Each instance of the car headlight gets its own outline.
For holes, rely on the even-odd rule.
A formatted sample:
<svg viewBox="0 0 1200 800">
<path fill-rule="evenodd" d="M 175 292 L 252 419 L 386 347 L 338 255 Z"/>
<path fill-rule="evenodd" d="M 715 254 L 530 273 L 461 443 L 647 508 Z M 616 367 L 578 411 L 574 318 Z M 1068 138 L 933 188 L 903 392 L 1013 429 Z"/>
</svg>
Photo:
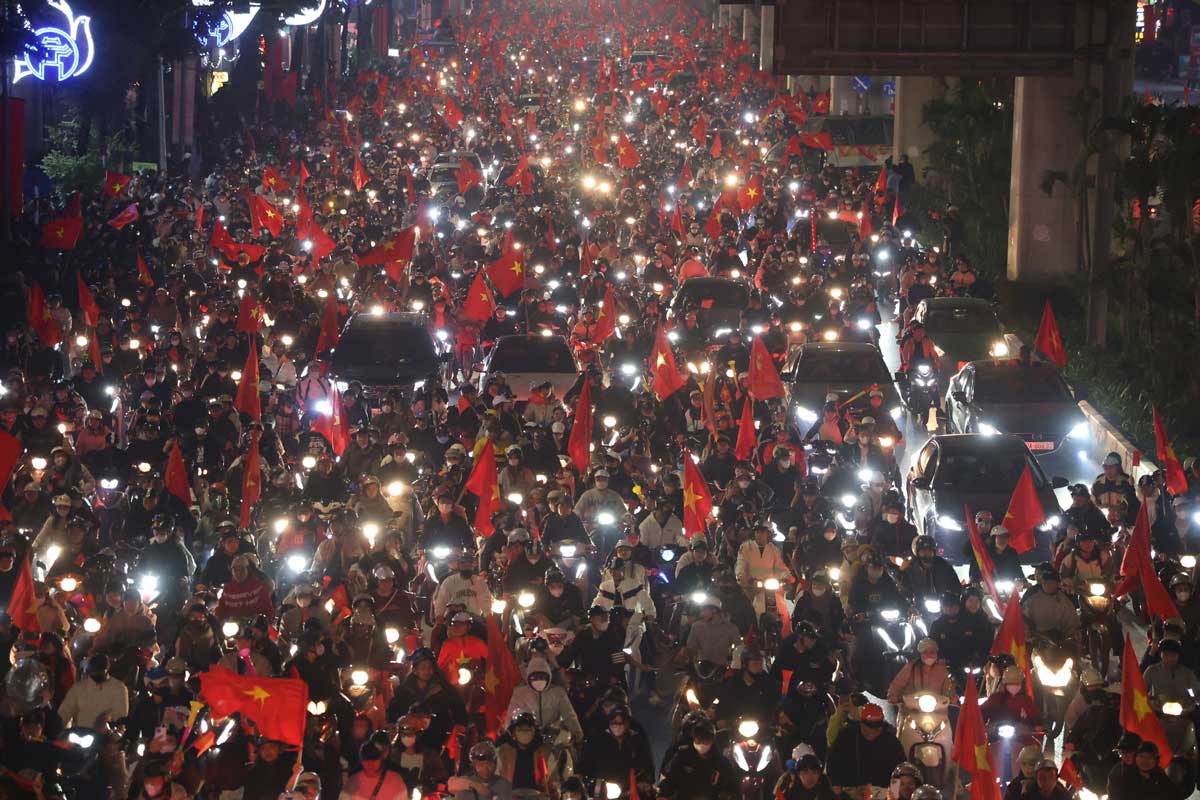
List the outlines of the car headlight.
<svg viewBox="0 0 1200 800">
<path fill-rule="evenodd" d="M 999 433 L 998 429 L 993 425 L 986 422 L 979 422 L 979 432 L 984 435 L 993 436 Z"/>
<path fill-rule="evenodd" d="M 1068 438 L 1075 439 L 1084 439 L 1090 437 L 1090 425 L 1085 421 L 1077 424 L 1067 434 Z"/>
<path fill-rule="evenodd" d="M 1009 347 L 1004 341 L 996 341 L 991 347 L 989 351 L 990 355 L 995 358 L 1002 358 L 1008 356 L 1009 352 Z"/>
<path fill-rule="evenodd" d="M 952 531 L 962 531 L 962 525 L 956 520 L 946 515 L 942 515 L 937 518 L 937 525 L 941 528 Z"/>
<path fill-rule="evenodd" d="M 795 410 L 796 417 L 802 422 L 806 424 L 812 424 L 819 418 L 816 412 L 810 409 L 803 407 L 797 407 Z"/>
</svg>

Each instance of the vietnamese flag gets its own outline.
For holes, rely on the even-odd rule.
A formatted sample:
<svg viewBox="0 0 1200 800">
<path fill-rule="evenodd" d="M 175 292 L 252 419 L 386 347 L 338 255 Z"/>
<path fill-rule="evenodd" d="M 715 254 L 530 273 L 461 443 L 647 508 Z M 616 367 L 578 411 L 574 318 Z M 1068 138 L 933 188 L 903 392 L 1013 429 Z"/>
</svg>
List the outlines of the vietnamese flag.
<svg viewBox="0 0 1200 800">
<path fill-rule="evenodd" d="M 576 406 L 571 430 L 569 435 L 567 452 L 575 466 L 581 474 L 585 473 L 590 462 L 593 430 L 593 410 L 591 396 L 590 380 L 585 375 Z"/>
<path fill-rule="evenodd" d="M 11 620 L 12 625 L 24 632 L 40 632 L 41 628 L 37 613 L 37 605 L 31 571 L 30 554 L 26 553 L 22 559 L 20 568 L 9 601 L 7 610 Z"/>
<path fill-rule="evenodd" d="M 256 233 L 262 228 L 266 227 L 273 237 L 279 237 L 283 226 L 283 219 L 275 207 L 269 203 L 266 199 L 256 195 L 250 195 L 248 203 L 250 208 L 251 226 Z"/>
<path fill-rule="evenodd" d="M 476 495 L 479 501 L 474 523 L 475 528 L 485 536 L 490 536 L 495 530 L 491 515 L 502 506 L 493 439 L 488 438 L 485 442 L 478 456 L 464 489 Z"/>
<path fill-rule="evenodd" d="M 1048 298 L 1045 303 L 1043 313 L 1035 341 L 1035 349 L 1044 355 L 1060 369 L 1065 367 L 1067 359 L 1063 342 Z"/>
<path fill-rule="evenodd" d="M 91 291 L 83 280 L 81 275 L 77 272 L 77 289 L 80 311 L 86 325 L 94 328 L 98 323 L 100 315 L 100 309 Z"/>
<path fill-rule="evenodd" d="M 315 263 L 333 252 L 336 247 L 335 242 L 324 230 L 310 220 L 297 223 L 297 234 L 300 239 L 308 241 L 311 245 L 309 252 L 312 263 Z"/>
<path fill-rule="evenodd" d="M 169 453 L 168 461 L 164 475 L 165 488 L 171 494 L 179 498 L 189 508 L 192 504 L 190 481 L 179 444 L 176 440 Z"/>
<path fill-rule="evenodd" d="M 610 282 L 606 289 L 605 297 L 596 311 L 596 326 L 590 343 L 598 346 L 602 345 L 616 331 L 616 309 L 612 284 Z"/>
<path fill-rule="evenodd" d="M 486 270 L 487 275 L 501 296 L 508 297 L 523 288 L 525 284 L 525 272 L 520 250 L 514 249 L 506 251 L 500 259 L 490 265 Z"/>
<path fill-rule="evenodd" d="M 866 241 L 871 236 L 873 229 L 871 219 L 871 201 L 869 196 L 865 196 L 863 202 L 862 207 L 859 213 L 859 233 L 861 241 Z"/>
<path fill-rule="evenodd" d="M 522 680 L 520 671 L 507 644 L 507 640 L 497 626 L 494 615 L 488 615 L 487 620 L 487 670 L 484 683 L 488 735 L 494 735 L 500 728 L 515 688 Z"/>
<path fill-rule="evenodd" d="M 83 226 L 83 217 L 65 217 L 53 220 L 43 226 L 42 233 L 41 246 L 45 248 L 64 250 L 71 250 L 75 248 L 82 232 Z"/>
<path fill-rule="evenodd" d="M 993 599 L 999 607 L 1000 598 L 994 582 L 994 563 L 990 553 L 987 549 L 969 508 L 964 506 L 971 548 L 985 585 Z"/>
<path fill-rule="evenodd" d="M 1010 544 L 1017 553 L 1025 553 L 1036 545 L 1035 529 L 1045 521 L 1045 513 L 1037 494 L 1029 468 L 1026 464 L 1013 492 L 1003 523 L 1010 533 Z"/>
<path fill-rule="evenodd" d="M 245 294 L 241 300 L 236 325 L 236 332 L 256 335 L 261 330 L 262 316 L 262 307 L 256 298 L 250 294 Z"/>
<path fill-rule="evenodd" d="M 145 286 L 152 287 L 155 285 L 152 275 L 141 253 L 139 248 L 136 254 L 137 262 L 138 281 Z"/>
<path fill-rule="evenodd" d="M 239 411 L 245 413 L 256 421 L 261 421 L 261 398 L 259 388 L 259 354 L 257 345 L 253 345 L 249 350 L 241 376 L 238 382 L 238 388 L 234 403 L 234 407 Z M 253 448 L 256 453 L 258 448 Z"/>
<path fill-rule="evenodd" d="M 781 159 L 781 163 L 786 164 L 791 156 L 802 156 L 803 152 L 798 135 L 793 135 L 789 140 Z"/>
<path fill-rule="evenodd" d="M 690 165 L 689 160 L 685 158 L 678 180 L 679 187 L 690 187 L 694 181 L 694 177 Z"/>
<path fill-rule="evenodd" d="M 27 312 L 27 322 L 30 328 L 37 334 L 40 341 L 47 347 L 51 347 L 63 341 L 61 328 L 49 310 L 45 294 L 39 282 L 35 280 L 30 290 L 29 304 Z"/>
<path fill-rule="evenodd" d="M 707 127 L 705 118 L 701 114 L 690 130 L 691 136 L 702 146 L 707 142 Z"/>
<path fill-rule="evenodd" d="M 783 385 L 773 360 L 760 337 L 756 337 L 752 343 L 750 363 L 746 384 L 746 388 L 755 400 L 761 401 L 776 397 L 784 397 L 785 393 Z"/>
<path fill-rule="evenodd" d="M 475 168 L 467 158 L 460 159 L 460 168 L 455 173 L 459 195 L 464 195 L 473 186 L 481 184 L 483 176 L 481 172 Z"/>
<path fill-rule="evenodd" d="M 208 705 L 213 716 L 219 718 L 238 713 L 253 722 L 257 732 L 267 739 L 298 746 L 303 746 L 309 696 L 307 683 L 297 678 L 270 678 L 255 676 L 242 676 L 231 670 L 217 666 L 209 671 L 200 673 L 201 697 Z"/>
<path fill-rule="evenodd" d="M 673 210 L 669 225 L 669 229 L 678 236 L 682 238 L 686 232 L 682 216 L 682 209 L 681 204 L 676 204 Z"/>
<path fill-rule="evenodd" d="M 392 271 L 390 265 L 397 264 L 401 273 L 411 260 L 416 240 L 417 226 L 410 226 L 391 239 L 381 243 L 362 256 L 358 257 L 358 261 L 361 266 L 384 265 L 391 277 Z"/>
<path fill-rule="evenodd" d="M 995 656 L 1004 653 L 1012 655 L 1017 666 L 1022 669 L 1026 676 L 1025 689 L 1032 697 L 1032 686 L 1029 657 L 1027 652 L 1025 630 L 1019 594 L 1013 591 L 1004 613 L 1003 619 L 996 633 L 990 653 Z"/>
<path fill-rule="evenodd" d="M 445 103 L 443 116 L 449 127 L 454 128 L 459 126 L 465 118 L 462 111 L 458 107 L 452 99 L 447 97 Z"/>
<path fill-rule="evenodd" d="M 580 264 L 579 271 L 580 277 L 589 275 L 592 271 L 593 255 L 590 242 L 586 237 L 582 241 L 579 247 Z"/>
<path fill-rule="evenodd" d="M 102 193 L 110 197 L 116 197 L 122 193 L 131 181 L 129 176 L 116 172 L 106 171 Z"/>
<path fill-rule="evenodd" d="M 261 492 L 261 477 L 260 456 L 258 444 L 259 440 L 257 434 L 252 434 L 250 445 L 243 462 L 242 492 L 240 514 L 240 524 L 243 529 L 249 528 L 253 506 L 259 499 Z"/>
<path fill-rule="evenodd" d="M 743 404 L 743 410 L 739 421 L 737 438 L 735 448 L 735 457 L 739 460 L 749 460 L 754 453 L 757 446 L 757 439 L 753 409 L 753 399 L 747 397 Z"/>
<path fill-rule="evenodd" d="M 624 132 L 620 132 L 617 145 L 618 151 L 618 165 L 623 169 L 630 169 L 636 167 L 640 162 L 640 157 L 637 151 Z"/>
<path fill-rule="evenodd" d="M 329 442 L 334 454 L 340 457 L 345 450 L 350 438 L 348 421 L 345 416 L 340 394 L 335 385 L 331 385 L 327 400 L 329 408 L 327 412 L 319 408 L 311 426 L 312 432 L 322 435 Z"/>
<path fill-rule="evenodd" d="M 263 191 L 273 193 L 279 191 L 285 191 L 290 188 L 288 183 L 271 167 L 267 167 L 264 172 L 261 184 Z"/>
<path fill-rule="evenodd" d="M 330 350 L 336 347 L 340 339 L 340 329 L 338 317 L 338 306 L 335 294 L 330 294 L 326 302 L 320 325 L 319 334 L 315 351 L 318 355 L 326 350 Z"/>
<path fill-rule="evenodd" d="M 684 507 L 683 526 L 686 537 L 690 539 L 697 535 L 704 535 L 707 519 L 713 509 L 713 501 L 706 482 L 690 452 L 686 448 L 683 453 L 684 471 L 683 489 L 684 495 Z"/>
<path fill-rule="evenodd" d="M 874 189 L 874 194 L 883 196 L 887 190 L 887 167 L 885 166 L 880 169 Z"/>
<path fill-rule="evenodd" d="M 892 226 L 898 225 L 898 221 L 904 212 L 900 200 L 898 192 L 895 196 L 894 200 L 892 216 Z"/>
<path fill-rule="evenodd" d="M 364 167 L 357 153 L 356 152 L 354 160 L 352 172 L 352 179 L 357 191 L 361 192 L 363 188 L 371 179 Z"/>
<path fill-rule="evenodd" d="M 655 343 L 650 354 L 651 362 L 651 370 L 654 380 L 653 390 L 660 402 L 664 400 L 676 391 L 684 386 L 684 380 L 678 371 L 672 350 L 661 322 L 658 327 Z"/>
<path fill-rule="evenodd" d="M 710 155 L 715 159 L 720 158 L 722 150 L 722 145 L 720 132 L 714 133 L 714 139 L 710 151 Z"/>
<path fill-rule="evenodd" d="M 1188 485 L 1183 468 L 1170 443 L 1156 406 L 1152 403 L 1152 412 L 1158 460 L 1162 463 L 1166 474 L 1166 485 L 1173 495 L 1182 497 L 1188 490 Z"/>
<path fill-rule="evenodd" d="M 833 143 L 831 133 L 827 131 L 815 134 L 801 134 L 801 141 L 804 146 L 814 149 L 825 151 L 833 150 Z"/>
<path fill-rule="evenodd" d="M 743 212 L 748 212 L 758 205 L 762 198 L 763 193 L 760 176 L 756 173 L 751 179 L 744 184 L 738 192 L 738 202 Z"/>
<path fill-rule="evenodd" d="M 1121 701 L 1119 719 L 1122 728 L 1141 737 L 1143 741 L 1152 741 L 1158 746 L 1160 766 L 1164 768 L 1169 765 L 1172 759 L 1172 752 L 1160 722 L 1148 700 L 1148 694 L 1137 656 L 1134 651 L 1128 633 L 1126 633 L 1122 665 Z"/>
<path fill-rule="evenodd" d="M 459 313 L 464 320 L 484 322 L 495 312 L 496 304 L 491 292 L 484 281 L 484 271 L 481 270 L 477 272 L 466 299 Z"/>
<path fill-rule="evenodd" d="M 986 730 L 981 713 L 976 682 L 968 679 L 953 740 L 952 760 L 962 769 L 971 774 L 971 800 L 1000 800 L 1000 794 L 994 762 L 990 749 Z"/>
<path fill-rule="evenodd" d="M 830 111 L 830 96 L 829 92 L 824 92 L 819 94 L 813 99 L 810 111 L 814 114 L 828 114 Z"/>
<path fill-rule="evenodd" d="M 1144 503 L 1139 510 L 1131 536 L 1129 545 L 1124 555 L 1120 569 L 1123 580 L 1114 591 L 1114 598 L 1126 595 L 1140 584 L 1146 598 L 1147 607 L 1151 614 L 1167 619 L 1180 616 L 1170 594 L 1163 585 L 1153 564 L 1150 546 L 1150 526 Z"/>
<path fill-rule="evenodd" d="M 131 223 L 139 218 L 139 212 L 136 204 L 132 204 L 128 206 L 115 217 L 105 224 L 119 231 Z"/>
<path fill-rule="evenodd" d="M 704 230 L 707 236 L 711 239 L 715 239 L 719 238 L 722 232 L 723 228 L 721 221 L 721 211 L 719 204 L 714 206 L 707 219 Z"/>
</svg>

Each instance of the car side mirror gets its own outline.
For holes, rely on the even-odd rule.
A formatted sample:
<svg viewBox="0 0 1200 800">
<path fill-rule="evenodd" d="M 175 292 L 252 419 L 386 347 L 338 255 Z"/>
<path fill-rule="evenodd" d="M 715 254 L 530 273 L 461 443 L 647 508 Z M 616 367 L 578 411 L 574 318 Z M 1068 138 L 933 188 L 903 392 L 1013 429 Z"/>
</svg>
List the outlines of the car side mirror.
<svg viewBox="0 0 1200 800">
<path fill-rule="evenodd" d="M 1054 489 L 1061 489 L 1069 487 L 1069 482 L 1067 478 L 1060 476 L 1056 476 L 1051 479 L 1051 484 Z"/>
<path fill-rule="evenodd" d="M 961 390 L 955 390 L 950 393 L 955 402 L 962 404 L 967 404 L 967 397 L 965 392 Z"/>
<path fill-rule="evenodd" d="M 928 490 L 931 486 L 929 477 L 919 476 L 910 479 L 909 484 L 914 488 L 921 490 Z"/>
</svg>

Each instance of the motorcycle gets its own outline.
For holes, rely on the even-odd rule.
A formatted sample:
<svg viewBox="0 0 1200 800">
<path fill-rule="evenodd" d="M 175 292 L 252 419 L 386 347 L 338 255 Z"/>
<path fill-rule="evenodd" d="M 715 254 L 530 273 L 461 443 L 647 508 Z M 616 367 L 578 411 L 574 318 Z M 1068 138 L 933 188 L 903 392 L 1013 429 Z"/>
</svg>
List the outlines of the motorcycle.
<svg viewBox="0 0 1200 800">
<path fill-rule="evenodd" d="M 1075 660 L 1062 641 L 1062 637 L 1030 635 L 1031 655 L 1034 697 L 1049 735 L 1054 739 L 1061 733 L 1068 705 L 1077 692 L 1079 679 L 1075 671 Z"/>
<path fill-rule="evenodd" d="M 905 751 L 907 759 L 921 770 L 924 782 L 941 787 L 947 783 L 947 761 L 953 746 L 953 732 L 950 727 L 948 714 L 949 698 L 925 692 L 904 695 L 897 717 L 898 738 Z"/>
<path fill-rule="evenodd" d="M 870 637 L 864 646 L 855 648 L 856 671 L 862 678 L 863 687 L 877 696 L 885 696 L 890 683 L 900 671 L 915 655 L 916 636 L 910 619 L 897 608 L 884 608 L 873 613 L 868 621 Z"/>
<path fill-rule="evenodd" d="M 1096 580 L 1087 582 L 1079 591 L 1081 615 L 1081 624 L 1084 635 L 1085 650 L 1094 668 L 1103 676 L 1107 675 L 1111 657 L 1120 646 L 1121 628 L 1116 616 L 1116 604 L 1112 596 L 1113 586 L 1111 580 Z"/>
<path fill-rule="evenodd" d="M 1171 763 L 1166 768 L 1167 776 L 1180 792 L 1180 796 L 1189 797 L 1196 788 L 1197 768 L 1197 742 L 1195 726 L 1191 716 L 1195 710 L 1195 702 L 1191 697 L 1180 700 L 1161 698 L 1155 698 L 1155 707 L 1172 755 Z"/>
<path fill-rule="evenodd" d="M 932 364 L 923 359 L 912 362 L 908 372 L 895 372 L 896 381 L 901 387 L 907 411 L 913 424 L 924 427 L 927 423 L 928 413 L 931 408 L 936 410 L 939 406 L 939 384 L 937 372 Z"/>
<path fill-rule="evenodd" d="M 673 740 L 678 737 L 685 716 L 690 712 L 699 710 L 711 719 L 715 716 L 715 706 L 721 702 L 718 693 L 726 671 L 722 665 L 702 660 L 694 660 L 683 674 L 671 715 L 671 727 Z"/>
<path fill-rule="evenodd" d="M 584 542 L 566 539 L 557 542 L 550 546 L 548 554 L 556 567 L 570 580 L 578 587 L 585 598 L 590 598 L 594 592 L 590 577 L 592 572 L 589 561 L 595 549 L 590 542 Z"/>
<path fill-rule="evenodd" d="M 744 800 L 768 800 L 780 773 L 777 755 L 769 740 L 769 732 L 763 731 L 757 721 L 749 718 L 740 720 L 736 728 L 737 737 L 730 746 L 728 756 L 735 766 L 741 787 L 741 795 Z"/>
<path fill-rule="evenodd" d="M 1017 760 L 1020 750 L 1028 744 L 1036 744 L 1041 747 L 1046 734 L 1042 729 L 1023 724 L 994 723 L 988 726 L 988 736 L 994 762 L 1001 785 L 1006 785 L 1020 770 Z"/>
</svg>

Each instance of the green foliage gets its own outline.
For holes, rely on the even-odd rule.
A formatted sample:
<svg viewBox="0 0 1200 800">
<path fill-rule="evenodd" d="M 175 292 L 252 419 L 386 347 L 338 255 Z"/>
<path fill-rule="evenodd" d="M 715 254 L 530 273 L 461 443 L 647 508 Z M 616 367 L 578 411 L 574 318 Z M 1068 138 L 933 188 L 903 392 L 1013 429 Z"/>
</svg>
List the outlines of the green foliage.
<svg viewBox="0 0 1200 800">
<path fill-rule="evenodd" d="M 949 89 L 944 97 L 932 101 L 924 107 L 924 120 L 938 138 L 927 152 L 930 166 L 925 180 L 935 205 L 956 204 L 967 227 L 966 253 L 978 270 L 992 278 L 1003 276 L 1006 263 L 1008 228 L 1008 202 L 1011 170 L 1013 85 L 1011 80 L 961 81 Z"/>
<path fill-rule="evenodd" d="M 132 150 L 132 140 L 127 130 L 101 141 L 99 136 L 89 136 L 83 151 L 79 151 L 79 140 L 81 129 L 76 109 L 70 109 L 60 124 L 48 128 L 47 135 L 48 149 L 41 161 L 42 168 L 60 193 L 65 194 L 81 187 L 96 186 L 103 181 L 105 169 L 104 164 L 108 163 L 113 169 L 123 168 L 119 156 Z"/>
</svg>

